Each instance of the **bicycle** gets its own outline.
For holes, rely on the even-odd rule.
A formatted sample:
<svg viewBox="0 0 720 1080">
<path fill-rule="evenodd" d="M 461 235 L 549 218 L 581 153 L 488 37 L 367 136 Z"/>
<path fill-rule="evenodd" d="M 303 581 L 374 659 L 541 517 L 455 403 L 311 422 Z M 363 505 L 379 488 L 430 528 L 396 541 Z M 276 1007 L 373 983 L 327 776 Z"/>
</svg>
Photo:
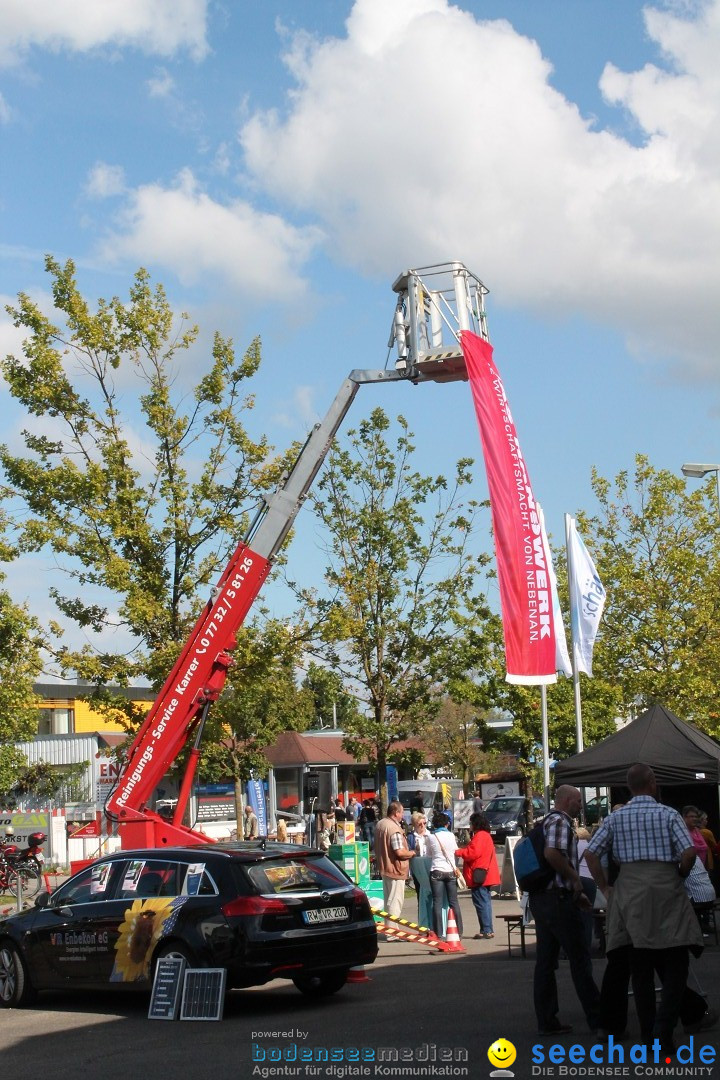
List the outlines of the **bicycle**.
<svg viewBox="0 0 720 1080">
<path fill-rule="evenodd" d="M 20 893 L 23 900 L 30 899 L 36 895 L 40 889 L 42 883 L 41 874 L 38 868 L 26 863 L 16 867 L 11 866 L 4 853 L 0 852 L 0 892 L 17 898 L 18 879 L 20 883 Z"/>
</svg>

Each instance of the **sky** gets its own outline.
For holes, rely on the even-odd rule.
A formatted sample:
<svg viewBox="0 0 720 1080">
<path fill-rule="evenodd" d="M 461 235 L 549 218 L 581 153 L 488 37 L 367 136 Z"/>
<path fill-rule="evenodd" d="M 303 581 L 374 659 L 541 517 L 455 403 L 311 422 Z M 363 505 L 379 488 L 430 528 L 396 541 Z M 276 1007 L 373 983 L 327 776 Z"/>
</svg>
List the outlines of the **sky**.
<svg viewBox="0 0 720 1080">
<path fill-rule="evenodd" d="M 74 259 L 86 297 L 124 296 L 139 265 L 164 284 L 172 304 L 201 325 L 204 346 L 217 328 L 242 348 L 259 333 L 264 356 L 252 423 L 282 449 L 325 412 L 349 369 L 384 366 L 395 298 L 390 285 L 405 268 L 461 260 L 487 284 L 489 330 L 534 488 L 554 542 L 563 540 L 563 514 L 592 509 L 591 468 L 610 478 L 644 452 L 655 466 L 678 472 L 683 461 L 718 461 L 720 294 L 720 0 L 462 0 L 104 0 L 0 0 L 0 297 L 5 304 L 25 290 L 51 312 L 43 255 Z M 419 466 L 448 475 L 459 457 L 475 457 L 477 498 L 488 494 L 468 384 L 361 388 L 346 428 L 378 406 L 405 416 L 417 437 Z M 46 597 L 54 573 L 50 561 L 13 567 L 10 590 L 44 619 L 55 614 Z M 289 572 L 307 586 L 322 569 L 312 524 L 299 515 Z M 24 421 L 0 384 L 2 441 L 16 447 Z M 19 350 L 19 332 L 0 314 L 0 355 Z"/>
</svg>

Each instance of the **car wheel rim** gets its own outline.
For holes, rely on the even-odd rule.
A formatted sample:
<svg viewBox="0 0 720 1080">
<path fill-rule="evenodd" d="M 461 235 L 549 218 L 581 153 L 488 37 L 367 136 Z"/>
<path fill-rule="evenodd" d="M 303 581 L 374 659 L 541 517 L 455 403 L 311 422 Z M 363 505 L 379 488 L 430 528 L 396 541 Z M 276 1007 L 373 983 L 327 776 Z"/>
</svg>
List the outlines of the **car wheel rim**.
<svg viewBox="0 0 720 1080">
<path fill-rule="evenodd" d="M 15 966 L 12 956 L 7 949 L 0 950 L 0 999 L 7 1001 L 11 1000 L 15 989 L 15 981 L 16 977 Z"/>
</svg>

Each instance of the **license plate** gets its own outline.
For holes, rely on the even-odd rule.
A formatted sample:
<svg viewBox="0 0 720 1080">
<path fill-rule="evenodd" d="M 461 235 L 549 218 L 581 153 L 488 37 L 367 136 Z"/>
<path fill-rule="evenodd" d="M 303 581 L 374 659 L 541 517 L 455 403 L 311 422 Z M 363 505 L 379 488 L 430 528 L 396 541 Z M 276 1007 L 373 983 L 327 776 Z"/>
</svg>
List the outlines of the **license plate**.
<svg viewBox="0 0 720 1080">
<path fill-rule="evenodd" d="M 303 916 L 306 923 L 313 924 L 347 920 L 348 916 L 348 910 L 344 907 L 332 907 L 320 909 L 308 910 L 303 912 Z"/>
</svg>

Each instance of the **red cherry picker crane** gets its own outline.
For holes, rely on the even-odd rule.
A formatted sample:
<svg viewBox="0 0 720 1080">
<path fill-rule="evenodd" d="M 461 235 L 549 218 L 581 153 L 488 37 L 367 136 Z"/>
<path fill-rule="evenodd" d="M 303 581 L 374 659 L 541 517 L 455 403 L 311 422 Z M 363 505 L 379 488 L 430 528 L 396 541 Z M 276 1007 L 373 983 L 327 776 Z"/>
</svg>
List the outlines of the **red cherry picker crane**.
<svg viewBox="0 0 720 1080">
<path fill-rule="evenodd" d="M 310 433 L 291 470 L 276 492 L 263 499 L 245 536 L 237 546 L 175 664 L 129 748 L 117 782 L 105 805 L 106 815 L 117 824 L 123 849 L 207 843 L 208 837 L 182 823 L 192 789 L 204 724 L 209 710 L 223 690 L 236 641 L 235 636 L 261 588 L 360 386 L 385 382 L 445 382 L 468 378 L 458 335 L 467 329 L 487 338 L 484 298 L 489 290 L 462 263 L 454 262 L 408 270 L 398 277 L 392 286 L 398 297 L 388 347 L 398 350 L 394 368 L 353 370 L 344 381 L 326 415 Z M 193 743 L 171 821 L 152 809 L 153 792 L 191 739 Z"/>
</svg>

